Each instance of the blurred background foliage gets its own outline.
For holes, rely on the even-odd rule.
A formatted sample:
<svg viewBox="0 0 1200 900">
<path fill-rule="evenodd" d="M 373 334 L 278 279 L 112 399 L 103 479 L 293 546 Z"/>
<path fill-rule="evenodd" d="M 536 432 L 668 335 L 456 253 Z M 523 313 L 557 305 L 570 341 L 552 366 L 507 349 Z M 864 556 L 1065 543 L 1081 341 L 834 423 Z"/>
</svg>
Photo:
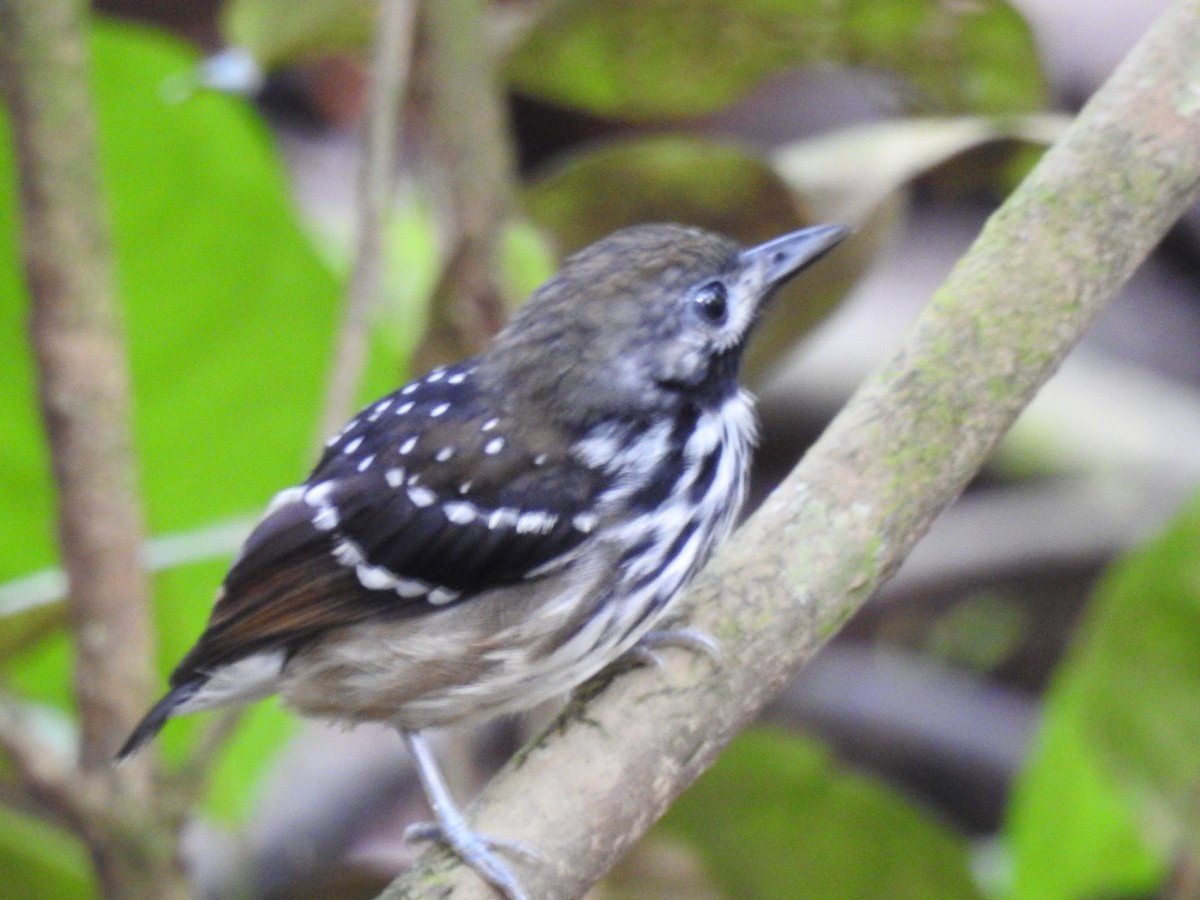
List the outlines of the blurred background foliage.
<svg viewBox="0 0 1200 900">
<path fill-rule="evenodd" d="M 1200 497 L 1183 504 L 1200 475 L 1200 391 L 1197 218 L 1193 213 L 1015 430 L 990 469 L 932 533 L 907 567 L 782 696 L 760 729 L 743 736 L 597 892 L 597 897 L 1004 897 L 1195 896 L 1200 877 Z M 747 372 L 764 399 L 765 439 L 756 475 L 759 496 L 795 459 L 895 337 L 991 208 L 1063 124 L 1047 108 L 1069 109 L 1094 88 L 1158 4 L 1115 5 L 1107 13 L 1063 13 L 1072 3 L 927 0 L 515 0 L 487 5 L 485 23 L 520 165 L 497 281 L 515 301 L 553 270 L 555 258 L 629 222 L 679 219 L 755 241 L 811 221 L 842 220 L 858 229 L 847 249 L 789 288 L 765 326 Z M 92 25 L 93 80 L 135 390 L 137 445 L 148 519 L 163 678 L 199 632 L 222 573 L 258 509 L 309 465 L 350 253 L 354 171 L 374 5 L 366 0 L 235 0 L 190 4 L 104 0 Z M 251 710 L 215 759 L 204 807 L 185 833 L 184 849 L 202 896 L 372 896 L 409 857 L 398 835 L 419 813 L 398 740 L 367 728 L 348 735 L 293 721 L 268 701 Z M 17 245 L 11 141 L 0 125 L 0 587 L 0 672 L 54 747 L 71 748 L 70 654 L 55 563 L 52 487 L 35 402 Z M 386 237 L 385 302 L 375 311 L 360 399 L 367 401 L 406 377 L 447 247 L 440 167 L 421 99 L 418 45 L 392 219 Z M 0 805 L 0 895 L 79 898 L 93 891 L 82 848 L 40 810 Z M 179 719 L 164 731 L 163 752 L 174 764 L 192 758 L 204 721 Z M 489 755 L 463 744 L 459 793 L 486 775 Z"/>
</svg>

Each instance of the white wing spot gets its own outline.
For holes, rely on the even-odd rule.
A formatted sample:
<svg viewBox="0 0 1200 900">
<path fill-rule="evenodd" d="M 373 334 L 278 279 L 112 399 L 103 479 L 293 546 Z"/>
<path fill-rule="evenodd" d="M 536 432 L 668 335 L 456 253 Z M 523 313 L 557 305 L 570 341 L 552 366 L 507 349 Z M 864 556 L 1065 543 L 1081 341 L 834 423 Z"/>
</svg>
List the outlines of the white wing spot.
<svg viewBox="0 0 1200 900">
<path fill-rule="evenodd" d="M 451 602 L 460 596 L 460 592 L 440 587 L 432 590 L 428 596 L 427 601 L 433 605 L 443 605 Z"/>
<path fill-rule="evenodd" d="M 582 533 L 587 534 L 591 532 L 598 523 L 598 516 L 594 513 L 588 512 L 578 514 L 573 518 L 572 523 L 574 528 Z"/>
<path fill-rule="evenodd" d="M 390 407 L 392 400 L 390 399 L 385 399 L 376 405 L 368 417 L 368 420 L 374 422 Z"/>
<path fill-rule="evenodd" d="M 413 505 L 422 508 L 432 505 L 437 499 L 436 493 L 432 490 L 423 486 L 416 486 L 414 487 L 409 487 L 407 491 L 408 496 Z"/>
<path fill-rule="evenodd" d="M 364 564 L 360 564 L 355 567 L 355 571 L 360 583 L 367 589 L 380 590 L 391 588 L 396 585 L 396 578 L 391 572 L 383 567 Z"/>
<path fill-rule="evenodd" d="M 416 579 L 398 579 L 395 588 L 396 593 L 403 597 L 416 597 L 427 593 L 429 589 L 428 585 Z"/>
<path fill-rule="evenodd" d="M 418 438 L 416 435 L 409 437 L 399 446 L 399 455 L 408 455 L 415 448 Z"/>
<path fill-rule="evenodd" d="M 363 443 L 363 439 L 361 436 L 353 439 L 344 446 L 343 451 L 346 454 L 354 454 Z"/>
<path fill-rule="evenodd" d="M 405 415 L 412 410 L 415 404 L 415 401 L 407 401 L 395 409 L 394 415 L 401 416 Z"/>
<path fill-rule="evenodd" d="M 460 372 L 451 376 L 447 379 L 447 383 L 454 385 L 458 385 L 464 382 L 467 376 L 465 372 Z"/>
<path fill-rule="evenodd" d="M 364 558 L 360 549 L 353 541 L 347 540 L 342 540 L 335 545 L 331 551 L 340 564 L 349 567 L 358 566 L 364 562 Z"/>
<path fill-rule="evenodd" d="M 357 471 L 361 473 L 366 471 L 376 458 L 375 454 L 371 454 L 361 460 L 357 466 Z"/>
<path fill-rule="evenodd" d="M 503 437 L 496 437 L 491 440 L 485 445 L 484 450 L 485 454 L 492 455 L 498 454 L 503 448 L 505 444 L 505 441 Z"/>
<path fill-rule="evenodd" d="M 269 515 L 284 506 L 303 499 L 305 495 L 305 488 L 301 486 L 293 486 L 285 489 L 279 492 L 272 498 L 263 514 L 265 516 Z"/>
<path fill-rule="evenodd" d="M 499 418 L 492 418 L 485 421 L 481 426 L 481 431 L 486 432 L 493 430 L 499 423 Z"/>
<path fill-rule="evenodd" d="M 509 507 L 500 507 L 492 512 L 488 518 L 487 527 L 492 530 L 504 527 L 511 527 L 516 524 L 519 515 L 516 509 Z"/>
<path fill-rule="evenodd" d="M 445 462 L 451 459 L 454 455 L 456 451 L 456 447 L 451 446 L 441 448 L 435 456 L 435 460 L 438 462 Z"/>
<path fill-rule="evenodd" d="M 478 511 L 473 504 L 463 501 L 450 501 L 443 504 L 443 510 L 448 520 L 456 525 L 465 525 L 471 523 L 478 516 Z"/>
<path fill-rule="evenodd" d="M 401 597 L 417 597 L 426 594 L 431 586 L 419 580 L 401 577 L 384 566 L 373 565 L 366 562 L 358 548 L 351 544 L 352 552 L 346 558 L 338 557 L 344 564 L 353 566 L 361 584 L 369 590 L 381 590 L 392 589 Z"/>
<path fill-rule="evenodd" d="M 439 417 L 449 410 L 451 404 L 447 402 L 444 402 L 432 408 L 429 413 L 430 417 Z"/>
<path fill-rule="evenodd" d="M 329 481 L 324 481 L 310 488 L 304 493 L 303 498 L 305 502 L 312 506 L 318 506 L 325 505 L 334 486 L 333 482 Z"/>
<path fill-rule="evenodd" d="M 515 526 L 517 533 L 527 533 L 544 534 L 549 532 L 557 521 L 557 516 L 548 512 L 535 510 L 521 513 L 517 519 Z"/>
<path fill-rule="evenodd" d="M 463 495 L 467 494 L 470 490 L 472 486 L 472 481 L 466 481 L 461 483 L 458 489 L 459 494 Z"/>
<path fill-rule="evenodd" d="M 337 527 L 339 523 L 339 517 L 336 508 L 332 506 L 322 506 L 315 514 L 312 519 L 313 526 L 319 530 L 324 531 L 330 531 Z"/>
<path fill-rule="evenodd" d="M 329 498 L 334 486 L 333 482 L 325 481 L 305 491 L 303 495 L 304 502 L 316 509 L 312 520 L 314 527 L 324 531 L 329 531 L 337 527 L 339 523 L 339 515 L 335 506 L 331 503 Z M 338 551 L 335 547 L 335 556 Z"/>
<path fill-rule="evenodd" d="M 442 380 L 445 374 L 444 368 L 438 368 L 433 370 L 426 376 L 425 381 L 428 383 L 436 383 Z"/>
<path fill-rule="evenodd" d="M 403 483 L 406 471 L 402 468 L 390 468 L 385 473 L 385 479 L 390 487 L 397 488 Z"/>
<path fill-rule="evenodd" d="M 544 465 L 547 461 L 548 458 L 546 453 L 541 453 L 534 457 L 533 462 L 534 465 L 539 467 Z"/>
<path fill-rule="evenodd" d="M 410 396 L 417 390 L 419 386 L 417 382 L 412 382 L 401 389 L 400 393 L 405 396 Z"/>
</svg>

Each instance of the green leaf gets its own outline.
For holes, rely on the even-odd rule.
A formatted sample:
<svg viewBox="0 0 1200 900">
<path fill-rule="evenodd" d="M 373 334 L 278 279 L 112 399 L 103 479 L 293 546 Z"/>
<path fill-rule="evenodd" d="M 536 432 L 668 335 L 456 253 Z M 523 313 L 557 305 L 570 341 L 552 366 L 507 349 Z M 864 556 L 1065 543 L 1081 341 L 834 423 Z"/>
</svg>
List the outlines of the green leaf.
<svg viewBox="0 0 1200 900">
<path fill-rule="evenodd" d="M 522 201 L 533 222 L 552 233 L 561 252 L 570 253 L 622 227 L 648 221 L 671 221 L 696 225 L 733 236 L 747 243 L 764 240 L 807 223 L 802 206 L 764 160 L 729 144 L 706 139 L 681 136 L 657 136 L 615 141 L 568 156 L 529 183 Z"/>
<path fill-rule="evenodd" d="M 902 83 L 902 97 L 910 107 L 940 111 L 1011 112 L 1034 110 L 1044 103 L 1045 89 L 1030 29 L 1010 5 L 994 0 L 950 4 L 939 0 L 879 0 L 830 3 L 819 0 L 561 0 L 540 19 L 509 59 L 506 74 L 517 91 L 601 115 L 640 120 L 711 113 L 742 97 L 770 75 L 795 66 L 822 64 L 858 66 L 895 76 Z"/>
<path fill-rule="evenodd" d="M 126 321 L 135 399 L 135 434 L 148 521 L 152 533 L 185 532 L 257 512 L 277 490 L 302 478 L 310 461 L 341 288 L 297 221 L 287 182 L 269 132 L 251 107 L 239 99 L 204 92 L 174 103 L 169 88 L 194 68 L 195 52 L 157 32 L 99 22 L 92 40 L 93 87 L 100 117 L 103 186 L 111 207 L 119 290 Z M 16 253 L 14 179 L 7 122 L 0 122 L 0 379 L 0 419 L 6 423 L 0 458 L 6 476 L 0 482 L 0 578 L 6 579 L 54 565 L 53 494 L 34 396 L 32 369 L 24 328 L 27 300 Z M 164 571 L 154 584 L 163 679 L 201 631 L 228 561 L 221 560 Z M 244 812 L 253 796 L 247 787 L 268 763 L 290 725 L 283 715 L 269 707 L 251 718 L 273 720 L 252 735 L 248 724 L 223 761 L 213 791 L 213 807 L 228 815 Z M 70 653 L 62 634 L 17 657 L 7 670 L 13 684 L 31 698 L 69 708 Z M 181 754 L 198 724 L 179 719 L 168 724 L 163 743 L 170 757 Z M 370 384 L 395 384 L 396 354 L 373 353 Z"/>
<path fill-rule="evenodd" d="M 0 805 L 0 884 L 8 885 L 12 897 L 18 895 L 29 900 L 83 900 L 96 895 L 90 872 L 88 857 L 82 845 L 70 835 L 44 822 Z"/>
<path fill-rule="evenodd" d="M 1013 896 L 1070 897 L 1153 892 L 1178 854 L 1200 859 L 1200 557 L 1200 498 L 1197 494 L 1167 531 L 1112 568 L 1098 589 L 1076 641 L 1061 668 L 1046 703 L 1045 722 L 1034 753 L 1015 790 L 1006 829 L 1014 873 Z"/>
<path fill-rule="evenodd" d="M 222 36 L 229 45 L 248 50 L 258 64 L 268 70 L 281 64 L 306 60 L 340 50 L 357 50 L 369 44 L 378 3 L 373 0 L 308 0 L 298 3 L 287 0 L 229 0 L 222 8 L 219 21 Z"/>
<path fill-rule="evenodd" d="M 669 835 L 685 838 L 698 850 L 725 896 L 788 900 L 798 897 L 843 898 L 970 898 L 978 896 L 969 876 L 967 842 L 882 785 L 844 769 L 817 743 L 766 730 L 751 730 L 734 741 L 715 766 L 676 802 L 659 826 Z"/>
<path fill-rule="evenodd" d="M 1015 784 L 1004 829 L 1011 882 L 1007 897 L 1046 900 L 1072 900 L 1083 897 L 1152 895 L 1164 872 L 1163 861 L 1146 846 L 1134 819 L 1134 812 L 1110 773 L 1101 766 L 1083 734 L 1079 692 L 1061 683 L 1048 700 L 1044 721 L 1030 759 Z"/>
<path fill-rule="evenodd" d="M 1098 592 L 1095 619 L 1088 624 L 1078 663 L 1089 686 L 1085 732 L 1097 748 L 1103 765 L 1118 779 L 1123 794 L 1135 805 L 1145 834 L 1161 851 L 1186 854 L 1191 860 L 1200 860 L 1200 563 L 1200 493 L 1167 532 L 1114 569 Z"/>
</svg>

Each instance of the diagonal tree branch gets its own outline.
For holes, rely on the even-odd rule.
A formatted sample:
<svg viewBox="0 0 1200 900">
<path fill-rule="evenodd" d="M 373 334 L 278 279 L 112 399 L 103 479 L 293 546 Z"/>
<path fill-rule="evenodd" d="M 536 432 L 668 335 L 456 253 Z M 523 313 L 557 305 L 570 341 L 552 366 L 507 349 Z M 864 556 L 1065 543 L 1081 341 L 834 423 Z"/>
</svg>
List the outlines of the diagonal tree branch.
<svg viewBox="0 0 1200 900">
<path fill-rule="evenodd" d="M 79 830 L 89 814 L 86 785 L 73 765 L 38 737 L 34 726 L 15 699 L 3 695 L 0 699 L 0 749 L 19 777 L 19 788 L 43 807 L 50 810 L 62 820 Z"/>
<path fill-rule="evenodd" d="M 579 700 L 501 772 L 472 807 L 471 826 L 484 834 L 524 842 L 545 856 L 517 870 L 531 897 L 578 898 L 598 879 L 896 568 L 936 515 L 958 495 L 1017 415 L 1124 282 L 1200 191 L 1200 0 L 1178 0 L 1153 27 L 1058 143 L 996 214 L 919 318 L 897 354 L 869 379 L 817 444 L 705 572 L 682 606 L 689 623 L 712 634 L 722 646 L 722 659 L 678 657 L 662 670 L 630 672 Z M 491 898 L 490 889 L 446 853 L 435 848 L 385 893 L 385 897 Z"/>
<path fill-rule="evenodd" d="M 386 227 L 394 204 L 393 185 L 401 110 L 404 104 L 412 49 L 417 0 L 385 0 L 379 3 L 371 65 L 370 106 L 363 122 L 361 156 L 358 173 L 356 205 L 357 227 L 354 264 L 344 303 L 335 356 L 317 436 L 318 447 L 340 428 L 353 412 L 357 390 L 366 364 L 371 312 L 378 306 L 382 286 Z"/>
</svg>

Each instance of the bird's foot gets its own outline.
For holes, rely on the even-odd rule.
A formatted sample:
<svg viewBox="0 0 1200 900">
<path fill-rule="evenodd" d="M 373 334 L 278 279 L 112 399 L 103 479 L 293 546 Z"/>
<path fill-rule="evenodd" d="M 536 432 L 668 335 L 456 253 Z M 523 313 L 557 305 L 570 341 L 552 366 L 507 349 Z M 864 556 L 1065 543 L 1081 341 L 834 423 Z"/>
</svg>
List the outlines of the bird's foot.
<svg viewBox="0 0 1200 900">
<path fill-rule="evenodd" d="M 508 900 L 528 900 L 526 894 L 506 863 L 499 858 L 496 851 L 502 851 L 536 861 L 543 859 L 536 850 L 520 842 L 495 838 L 470 831 L 462 819 L 453 818 L 443 822 L 419 822 L 408 826 L 402 835 L 406 842 L 437 842 L 447 847 L 464 863 L 500 892 Z"/>
<path fill-rule="evenodd" d="M 720 659 L 720 648 L 716 641 L 708 635 L 695 629 L 685 628 L 654 629 L 646 633 L 636 645 L 627 652 L 627 657 L 632 664 L 638 666 L 661 667 L 662 662 L 659 650 L 665 647 L 675 647 L 688 650 L 694 653 L 706 656 L 715 662 Z"/>
<path fill-rule="evenodd" d="M 495 851 L 502 850 L 536 860 L 541 858 L 538 853 L 520 842 L 497 839 L 473 832 L 447 790 L 436 762 L 422 735 L 417 732 L 401 729 L 402 734 L 409 749 L 436 822 L 415 824 L 406 829 L 404 838 L 411 841 L 436 841 L 447 847 L 464 863 L 495 888 L 508 900 L 528 900 L 527 895 L 516 878 Z"/>
</svg>

